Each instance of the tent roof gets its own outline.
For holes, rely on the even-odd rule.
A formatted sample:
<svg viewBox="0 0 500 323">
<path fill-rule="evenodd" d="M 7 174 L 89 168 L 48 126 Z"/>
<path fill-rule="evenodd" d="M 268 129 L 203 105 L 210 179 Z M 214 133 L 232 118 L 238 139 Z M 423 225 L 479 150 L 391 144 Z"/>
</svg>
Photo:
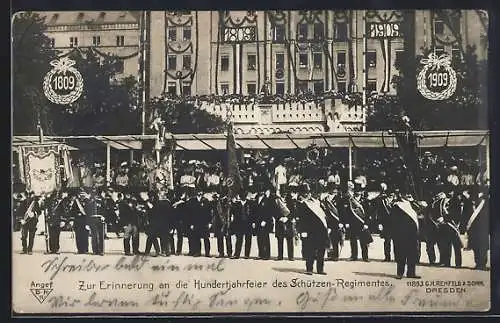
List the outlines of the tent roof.
<svg viewBox="0 0 500 323">
<path fill-rule="evenodd" d="M 307 134 L 269 134 L 265 135 L 235 134 L 236 148 L 249 149 L 287 149 L 306 148 L 314 144 L 318 147 L 328 147 L 339 148 L 351 146 L 355 148 L 397 148 L 396 140 L 393 133 L 379 131 L 374 132 L 315 133 Z M 112 148 L 120 150 L 142 150 L 144 141 L 154 142 L 156 135 L 123 135 L 116 136 L 46 136 L 44 140 L 45 144 L 66 144 L 70 149 L 80 150 L 105 148 L 108 142 Z M 487 144 L 489 132 L 480 130 L 451 130 L 449 131 L 426 131 L 416 132 L 419 137 L 419 147 L 424 148 L 455 147 L 473 147 Z M 166 140 L 175 140 L 177 150 L 225 150 L 227 134 L 166 134 Z M 14 136 L 12 142 L 14 148 L 21 146 L 38 144 L 38 136 Z"/>
</svg>

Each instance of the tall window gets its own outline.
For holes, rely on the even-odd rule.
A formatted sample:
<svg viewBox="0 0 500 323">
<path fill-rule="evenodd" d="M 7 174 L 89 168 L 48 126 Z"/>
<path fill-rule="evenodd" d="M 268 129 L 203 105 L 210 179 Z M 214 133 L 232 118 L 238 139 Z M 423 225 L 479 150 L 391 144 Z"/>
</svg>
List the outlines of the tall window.
<svg viewBox="0 0 500 323">
<path fill-rule="evenodd" d="M 307 81 L 298 81 L 297 84 L 297 92 L 301 92 L 303 93 L 308 92 L 308 85 Z"/>
<path fill-rule="evenodd" d="M 337 72 L 340 74 L 345 74 L 346 70 L 346 53 L 344 52 L 337 52 Z"/>
<path fill-rule="evenodd" d="M 251 95 L 256 94 L 256 84 L 252 82 L 253 83 L 247 83 L 247 94 Z"/>
<path fill-rule="evenodd" d="M 298 40 L 307 40 L 308 36 L 308 25 L 306 24 L 299 24 L 298 27 Z"/>
<path fill-rule="evenodd" d="M 254 54 L 248 54 L 247 57 L 247 70 L 251 71 L 255 71 L 256 69 L 256 55 Z"/>
<path fill-rule="evenodd" d="M 190 55 L 187 55 L 183 56 L 183 69 L 186 70 L 190 70 L 191 68 L 191 57 Z"/>
<path fill-rule="evenodd" d="M 300 54 L 299 55 L 299 67 L 302 68 L 307 68 L 308 64 L 308 54 L 302 53 Z"/>
<path fill-rule="evenodd" d="M 284 69 L 284 54 L 282 53 L 277 53 L 276 56 L 276 69 Z"/>
<path fill-rule="evenodd" d="M 343 41 L 347 41 L 348 33 L 348 27 L 347 23 L 335 23 L 335 40 L 345 42 Z"/>
<path fill-rule="evenodd" d="M 119 46 L 124 46 L 124 36 L 120 35 L 119 35 L 117 36 L 116 37 L 116 45 Z"/>
<path fill-rule="evenodd" d="M 274 41 L 284 41 L 285 39 L 285 25 L 281 24 L 276 24 L 278 25 L 274 25 Z"/>
<path fill-rule="evenodd" d="M 317 69 L 321 69 L 322 67 L 322 53 L 314 53 L 313 56 L 314 64 L 314 68 Z"/>
<path fill-rule="evenodd" d="M 221 56 L 221 71 L 228 71 L 229 69 L 229 56 Z"/>
<path fill-rule="evenodd" d="M 376 52 L 374 51 L 368 51 L 366 54 L 366 63 L 369 68 L 375 68 L 376 66 Z"/>
<path fill-rule="evenodd" d="M 400 68 L 401 64 L 402 64 L 402 60 L 404 51 L 402 50 L 396 50 L 395 53 L 395 61 L 394 63 L 395 67 Z"/>
<path fill-rule="evenodd" d="M 284 95 L 284 91 L 285 85 L 283 82 L 277 82 L 276 85 L 276 94 L 280 95 Z"/>
<path fill-rule="evenodd" d="M 324 91 L 324 82 L 322 81 L 315 81 L 314 84 L 314 93 L 317 94 L 322 94 Z"/>
<path fill-rule="evenodd" d="M 183 32 L 183 40 L 185 41 L 187 41 L 191 40 L 191 27 L 184 27 Z"/>
<path fill-rule="evenodd" d="M 168 89 L 167 87 L 168 94 L 172 95 L 176 95 L 177 91 L 176 84 L 176 82 L 168 82 Z"/>
<path fill-rule="evenodd" d="M 115 66 L 116 68 L 117 73 L 123 73 L 124 71 L 124 61 L 120 59 L 120 60 L 117 61 Z"/>
<path fill-rule="evenodd" d="M 434 30 L 435 34 L 440 35 L 442 35 L 444 32 L 444 22 L 438 19 L 437 18 L 434 22 Z"/>
<path fill-rule="evenodd" d="M 453 60 L 461 60 L 461 51 L 459 47 L 458 46 L 460 45 L 453 44 L 451 50 L 451 55 Z"/>
<path fill-rule="evenodd" d="M 367 85 L 366 89 L 368 93 L 370 93 L 376 91 L 377 91 L 377 80 L 375 79 L 370 79 L 367 81 Z"/>
<path fill-rule="evenodd" d="M 100 46 L 101 40 L 100 36 L 93 36 L 92 38 L 92 42 L 93 46 Z"/>
<path fill-rule="evenodd" d="M 338 91 L 341 93 L 346 93 L 347 90 L 346 85 L 346 81 L 339 81 L 337 85 L 338 87 Z"/>
<path fill-rule="evenodd" d="M 70 42 L 69 47 L 78 47 L 78 37 L 70 37 Z"/>
<path fill-rule="evenodd" d="M 324 37 L 324 27 L 323 23 L 318 23 L 314 24 L 314 39 L 316 40 L 325 38 Z"/>
<path fill-rule="evenodd" d="M 189 82 L 183 82 L 182 89 L 182 95 L 185 96 L 190 96 L 191 94 L 191 86 Z"/>
<path fill-rule="evenodd" d="M 171 41 L 176 41 L 177 39 L 177 31 L 176 27 L 169 27 L 168 30 L 168 40 Z"/>
<path fill-rule="evenodd" d="M 221 94 L 225 95 L 228 94 L 229 94 L 229 84 L 225 83 L 221 84 Z"/>
<path fill-rule="evenodd" d="M 436 45 L 434 50 L 436 55 L 440 56 L 444 54 L 445 52 L 445 47 L 441 45 Z"/>
<path fill-rule="evenodd" d="M 168 56 L 167 69 L 172 71 L 177 70 L 177 60 L 176 56 L 172 55 L 170 55 Z"/>
</svg>

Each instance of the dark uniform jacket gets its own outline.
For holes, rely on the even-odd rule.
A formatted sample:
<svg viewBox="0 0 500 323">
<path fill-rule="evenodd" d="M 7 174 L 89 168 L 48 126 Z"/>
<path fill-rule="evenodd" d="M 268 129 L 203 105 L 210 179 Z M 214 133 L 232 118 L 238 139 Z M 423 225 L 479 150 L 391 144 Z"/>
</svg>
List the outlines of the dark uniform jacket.
<svg viewBox="0 0 500 323">
<path fill-rule="evenodd" d="M 135 208 L 136 205 L 133 202 L 125 200 L 120 200 L 117 204 L 119 212 L 120 220 L 121 225 L 125 226 L 130 225 L 139 225 L 139 218 L 137 212 Z"/>
<path fill-rule="evenodd" d="M 186 202 L 185 216 L 184 220 L 186 220 L 190 230 L 198 233 L 203 236 L 208 235 L 209 231 L 209 225 L 212 219 L 211 214 L 209 201 L 203 197 L 199 198 L 197 197 L 193 197 Z M 193 226 L 193 229 L 190 227 Z"/>
<path fill-rule="evenodd" d="M 303 200 L 298 203 L 296 211 L 298 219 L 297 226 L 298 233 L 307 233 L 307 238 L 314 242 L 315 244 L 324 246 L 326 248 L 330 247 L 330 242 L 328 234 L 328 229 L 331 224 L 327 214 L 321 207 L 319 200 L 313 199 L 307 201 Z"/>
<path fill-rule="evenodd" d="M 276 201 L 276 203 L 280 203 L 281 207 L 278 206 L 276 212 L 274 212 L 275 228 L 275 234 L 277 238 L 290 238 L 294 236 L 294 228 L 293 219 L 294 215 L 283 198 L 280 202 Z M 281 219 L 285 218 L 287 219 L 284 223 Z"/>
<path fill-rule="evenodd" d="M 489 198 L 482 198 L 478 203 L 476 208 L 473 213 L 470 217 L 467 223 L 466 227 L 468 238 L 468 248 L 474 249 L 477 248 L 487 248 L 489 245 Z"/>
<path fill-rule="evenodd" d="M 231 205 L 231 212 L 233 220 L 231 224 L 231 231 L 235 234 L 252 234 L 252 218 L 251 220 L 252 212 L 252 201 L 246 200 L 238 200 L 234 201 Z"/>
<path fill-rule="evenodd" d="M 391 219 L 391 207 L 390 202 L 388 196 L 384 193 L 382 193 L 374 199 L 373 204 L 374 209 L 376 216 L 376 222 L 382 225 L 381 238 L 390 238 L 392 229 L 393 229 L 393 225 Z"/>
<path fill-rule="evenodd" d="M 273 219 L 278 211 L 275 202 L 272 197 L 266 197 L 265 195 L 261 195 L 256 197 L 255 214 L 255 227 L 256 233 L 268 233 L 272 232 L 273 228 Z M 261 224 L 265 221 L 264 225 Z"/>
</svg>

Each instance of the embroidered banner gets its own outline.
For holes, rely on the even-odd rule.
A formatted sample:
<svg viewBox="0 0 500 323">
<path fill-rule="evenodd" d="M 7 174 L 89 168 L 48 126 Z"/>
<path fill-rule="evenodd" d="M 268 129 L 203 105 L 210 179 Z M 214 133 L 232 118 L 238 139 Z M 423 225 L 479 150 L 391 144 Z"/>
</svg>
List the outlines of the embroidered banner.
<svg viewBox="0 0 500 323">
<path fill-rule="evenodd" d="M 27 189 L 38 195 L 40 194 L 52 192 L 60 188 L 61 183 L 59 171 L 60 157 L 60 145 L 39 145 L 37 146 L 30 146 L 22 147 L 22 151 L 24 168 L 24 175 Z"/>
</svg>

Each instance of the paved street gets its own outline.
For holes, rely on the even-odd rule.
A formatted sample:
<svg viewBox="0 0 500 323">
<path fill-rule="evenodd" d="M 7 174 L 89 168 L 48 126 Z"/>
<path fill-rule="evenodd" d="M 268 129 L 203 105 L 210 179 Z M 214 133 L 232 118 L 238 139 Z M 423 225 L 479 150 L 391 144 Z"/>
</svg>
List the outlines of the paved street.
<svg viewBox="0 0 500 323">
<path fill-rule="evenodd" d="M 160 257 L 123 257 L 122 239 L 114 237 L 106 241 L 106 256 L 80 255 L 75 254 L 75 243 L 68 231 L 61 234 L 61 255 L 45 255 L 44 236 L 37 236 L 33 255 L 24 255 L 20 253 L 21 246 L 20 233 L 16 231 L 13 236 L 14 253 L 13 258 L 13 297 L 14 307 L 23 312 L 70 312 L 87 311 L 94 312 L 139 311 L 162 312 L 215 312 L 248 311 L 263 312 L 273 311 L 284 312 L 308 311 L 317 312 L 340 312 L 351 311 L 362 312 L 385 311 L 431 311 L 464 310 L 486 310 L 489 306 L 490 271 L 473 271 L 473 255 L 471 251 L 463 251 L 463 268 L 440 268 L 421 265 L 416 269 L 422 280 L 395 280 L 396 263 L 383 263 L 383 241 L 376 235 L 369 249 L 370 263 L 345 261 L 350 257 L 349 242 L 343 247 L 340 262 L 329 262 L 325 263 L 326 276 L 316 275 L 310 276 L 304 275 L 304 261 L 239 259 L 237 260 L 182 256 Z M 83 307 L 55 305 L 55 299 L 64 299 L 82 302 L 92 294 L 92 288 L 82 292 L 79 285 L 84 283 L 90 286 L 104 282 L 149 282 L 156 286 L 151 291 L 139 290 L 106 290 L 95 297 L 108 297 L 122 301 L 140 301 L 137 308 L 103 306 L 105 301 Z M 36 302 L 30 292 L 30 287 L 33 282 L 45 283 L 53 280 L 54 291 L 43 304 Z M 446 281 L 480 284 L 478 286 L 468 287 L 458 294 L 424 288 L 436 282 Z M 199 288 L 197 283 L 235 281 L 264 284 L 264 288 L 233 288 L 224 291 L 220 286 Z M 317 286 L 299 286 L 305 288 L 291 288 L 291 282 L 303 280 L 318 283 L 334 282 L 335 290 Z M 170 289 L 163 296 L 170 299 L 165 301 L 166 306 L 158 306 L 162 302 L 150 301 L 164 282 Z M 343 286 L 343 281 L 353 283 L 360 282 L 383 282 L 388 290 L 372 287 Z M 177 298 L 189 295 L 200 301 L 198 308 L 189 302 L 183 306 L 171 301 L 173 297 Z M 318 304 L 318 299 L 332 291 L 336 295 L 337 302 Z M 272 256 L 276 258 L 276 240 L 271 237 Z M 217 255 L 216 240 L 211 239 L 213 256 Z M 140 251 L 144 250 L 146 236 L 141 234 Z M 256 242 L 254 238 L 251 256 L 256 257 Z M 412 289 L 414 282 L 421 283 L 420 288 Z M 300 256 L 300 243 L 296 251 L 296 256 Z M 146 264 L 140 270 L 135 267 L 139 264 Z M 100 271 L 101 266 L 111 266 L 106 270 Z M 185 239 L 185 252 L 187 252 L 187 239 Z M 60 271 L 54 264 L 61 264 Z M 422 260 L 427 261 L 425 253 Z M 220 294 L 214 298 L 214 292 Z"/>
<path fill-rule="evenodd" d="M 381 268 L 391 264 L 381 263 L 384 257 L 383 252 L 383 240 L 377 235 L 373 235 L 374 241 L 369 247 L 369 252 L 370 264 L 359 261 L 359 265 L 366 267 Z M 123 246 L 122 239 L 117 237 L 115 233 L 108 233 L 109 238 L 105 242 L 105 255 L 123 255 Z M 62 232 L 60 240 L 61 248 L 61 254 L 66 254 L 70 255 L 76 253 L 76 244 L 71 232 Z M 45 237 L 42 235 L 37 235 L 35 239 L 35 244 L 33 250 L 33 254 L 43 254 L 45 251 Z M 463 267 L 470 269 L 474 267 L 473 251 L 463 250 Z M 13 244 L 14 254 L 19 254 L 24 257 L 29 256 L 20 254 L 21 246 L 20 232 L 13 232 Z M 340 262 L 347 261 L 350 256 L 350 245 L 347 239 L 341 251 Z M 295 243 L 295 262 L 299 264 L 301 257 L 301 242 Z M 275 239 L 271 234 L 271 251 L 272 259 L 276 258 L 277 254 L 277 244 Z M 211 244 L 211 257 L 218 255 L 216 238 L 210 238 Z M 251 258 L 257 258 L 257 244 L 256 237 L 253 237 L 251 252 Z M 146 244 L 146 234 L 140 233 L 140 251 L 143 252 Z M 425 244 L 421 243 L 423 252 L 421 258 L 424 267 L 428 261 L 425 251 Z M 187 238 L 184 238 L 183 249 L 183 253 L 187 258 L 188 244 Z M 89 237 L 89 253 L 91 253 L 91 241 Z M 285 248 L 284 257 L 287 257 L 286 243 Z M 233 250 L 236 241 L 233 235 Z M 439 258 L 439 253 L 436 247 L 437 258 Z M 361 258 L 361 251 L 358 250 L 359 258 Z M 454 264 L 454 257 L 452 254 L 452 264 Z M 152 254 L 154 254 L 154 248 L 152 248 Z M 286 260 L 285 263 L 292 263 Z M 204 249 L 202 244 L 202 251 Z M 454 268 L 453 270 L 459 270 Z"/>
</svg>

